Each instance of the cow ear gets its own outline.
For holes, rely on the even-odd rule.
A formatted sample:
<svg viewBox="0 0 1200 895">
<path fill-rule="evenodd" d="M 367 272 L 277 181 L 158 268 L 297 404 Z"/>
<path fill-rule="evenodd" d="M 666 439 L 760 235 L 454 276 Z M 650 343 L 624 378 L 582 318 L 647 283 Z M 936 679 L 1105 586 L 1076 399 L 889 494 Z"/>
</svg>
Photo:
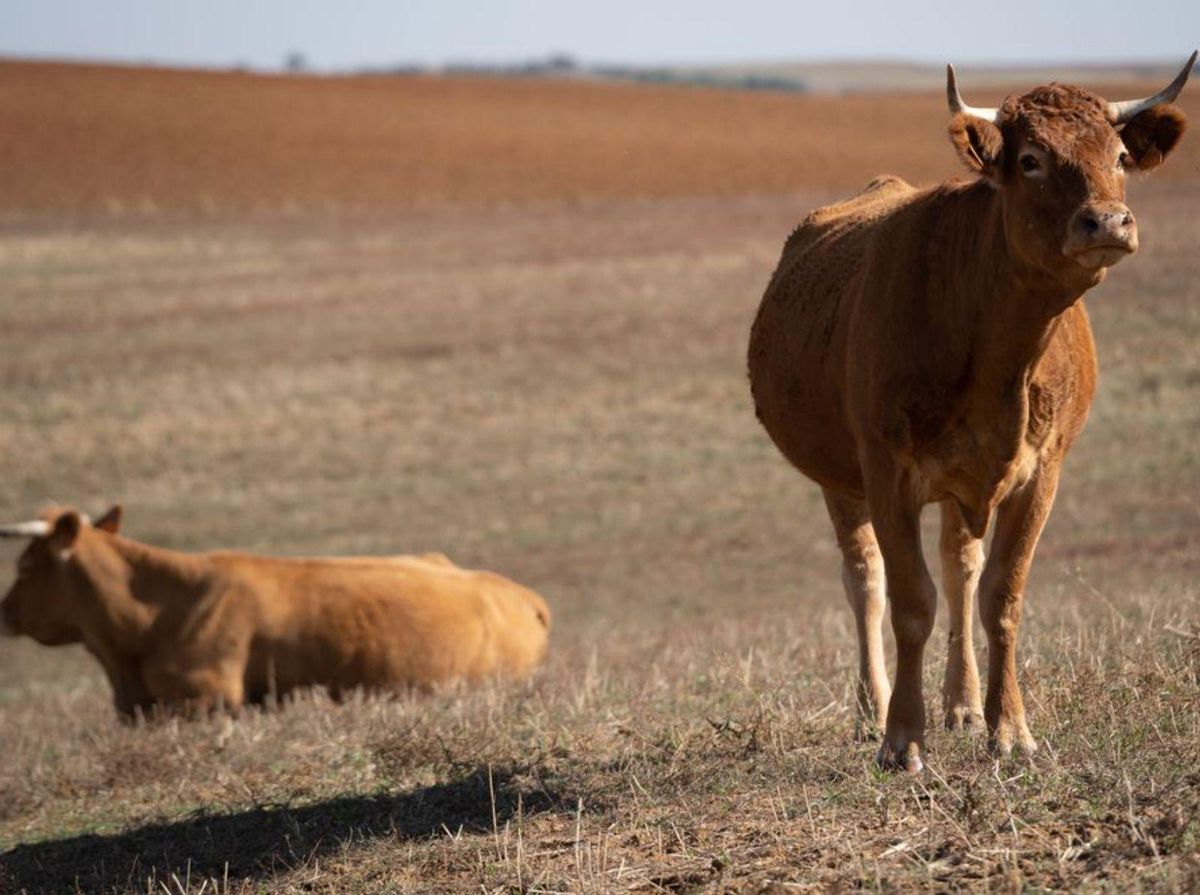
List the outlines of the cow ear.
<svg viewBox="0 0 1200 895">
<path fill-rule="evenodd" d="M 83 526 L 83 522 L 79 513 L 73 510 L 68 510 L 58 517 L 48 538 L 49 545 L 54 556 L 61 561 L 66 561 L 71 555 Z"/>
<path fill-rule="evenodd" d="M 999 184 L 1001 179 L 1003 146 L 1003 137 L 998 127 L 993 123 L 980 118 L 962 113 L 957 113 L 951 119 L 948 130 L 950 138 L 961 159 L 969 169 Z"/>
<path fill-rule="evenodd" d="M 1171 104 L 1162 104 L 1143 111 L 1132 118 L 1120 132 L 1121 139 L 1133 161 L 1131 166 L 1143 171 L 1159 166 L 1179 142 L 1186 128 L 1186 117 L 1181 110 Z"/>
<path fill-rule="evenodd" d="M 100 529 L 112 534 L 118 533 L 121 523 L 123 514 L 123 510 L 121 504 L 115 504 L 93 523 L 94 528 Z"/>
</svg>

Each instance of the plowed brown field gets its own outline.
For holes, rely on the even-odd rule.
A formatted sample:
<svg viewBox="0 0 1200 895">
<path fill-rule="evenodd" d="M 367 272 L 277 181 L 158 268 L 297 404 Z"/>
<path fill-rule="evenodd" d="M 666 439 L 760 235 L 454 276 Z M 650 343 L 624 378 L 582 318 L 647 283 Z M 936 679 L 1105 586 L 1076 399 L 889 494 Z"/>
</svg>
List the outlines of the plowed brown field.
<svg viewBox="0 0 1200 895">
<path fill-rule="evenodd" d="M 957 172 L 944 138 L 945 104 L 941 95 L 825 97 L 583 82 L 441 77 L 301 77 L 15 62 L 0 63 L 0 208 L 6 211 L 418 206 L 432 203 L 686 196 L 720 196 L 850 188 L 883 171 L 901 172 L 911 180 L 932 180 Z M 1194 178 L 1200 170 L 1200 141 L 1190 141 L 1164 176 Z M 1183 102 L 1194 117 L 1200 114 L 1200 89 Z M 984 90 L 968 96 L 981 104 L 999 98 Z M 1148 93 L 1145 83 L 1127 89 Z"/>
</svg>

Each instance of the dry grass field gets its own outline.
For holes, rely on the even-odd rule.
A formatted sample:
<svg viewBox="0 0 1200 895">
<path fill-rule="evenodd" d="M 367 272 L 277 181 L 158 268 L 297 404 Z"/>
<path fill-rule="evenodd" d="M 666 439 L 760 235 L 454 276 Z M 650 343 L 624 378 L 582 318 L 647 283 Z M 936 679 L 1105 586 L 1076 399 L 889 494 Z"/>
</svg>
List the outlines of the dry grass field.
<svg viewBox="0 0 1200 895">
<path fill-rule="evenodd" d="M 929 648 L 930 763 L 922 777 L 881 775 L 853 733 L 854 634 L 819 490 L 787 467 L 755 423 L 742 360 L 750 319 L 786 234 L 807 208 L 885 169 L 923 180 L 955 172 L 939 97 L 827 99 L 613 86 L 409 79 L 286 79 L 0 64 L 0 208 L 0 514 L 15 518 L 52 499 L 95 511 L 122 499 L 131 536 L 182 549 L 228 546 L 285 554 L 444 551 L 462 564 L 492 567 L 540 590 L 556 612 L 549 662 L 530 683 L 338 705 L 312 693 L 281 710 L 204 721 L 119 725 L 100 671 L 82 650 L 0 641 L 0 893 L 779 892 L 868 889 L 1194 891 L 1200 884 L 1200 450 L 1200 139 L 1193 139 L 1162 175 L 1130 186 L 1144 247 L 1088 299 L 1101 356 L 1101 388 L 1088 429 L 1072 456 L 1035 568 L 1022 635 L 1022 676 L 1039 752 L 1034 761 L 992 761 L 980 741 L 943 732 L 938 695 L 946 633 L 940 627 Z M 377 111 L 386 96 L 412 101 L 388 119 Z"/>
</svg>

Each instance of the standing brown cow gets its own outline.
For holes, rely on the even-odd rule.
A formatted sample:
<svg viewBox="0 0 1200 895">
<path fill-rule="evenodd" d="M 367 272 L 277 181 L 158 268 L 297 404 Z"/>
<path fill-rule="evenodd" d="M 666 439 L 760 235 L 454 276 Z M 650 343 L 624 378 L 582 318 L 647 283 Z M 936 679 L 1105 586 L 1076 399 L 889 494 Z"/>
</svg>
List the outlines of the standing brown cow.
<svg viewBox="0 0 1200 895">
<path fill-rule="evenodd" d="M 1137 246 L 1136 222 L 1124 202 L 1126 170 L 1149 170 L 1162 162 L 1185 131 L 1185 116 L 1172 105 L 1197 59 L 1195 52 L 1170 86 L 1150 98 L 1113 104 L 1081 88 L 1053 84 L 1007 100 L 996 110 L 965 106 L 948 67 L 951 142 L 977 178 L 918 190 L 896 177 L 879 177 L 853 199 L 812 212 L 788 239 L 751 331 L 748 369 L 758 417 L 786 459 L 821 485 L 844 558 L 844 585 L 856 618 L 860 653 L 859 718 L 883 731 L 880 764 L 920 770 L 926 723 L 921 681 L 923 652 L 935 618 L 936 589 L 923 559 L 918 518 L 923 504 L 941 503 L 943 588 L 950 615 L 949 655 L 943 694 L 948 727 L 986 721 L 991 745 L 1001 753 L 1034 750 L 1016 677 L 1016 642 L 1025 582 L 1041 530 L 1051 509 L 1064 455 L 1084 424 L 1093 396 L 1097 363 L 1082 295 Z M 987 706 L 982 708 L 969 621 L 977 584 L 989 656 Z M 894 692 L 883 665 L 882 626 L 886 582 L 898 655 Z M 982 540 L 994 515 L 994 537 L 985 566 Z"/>
</svg>

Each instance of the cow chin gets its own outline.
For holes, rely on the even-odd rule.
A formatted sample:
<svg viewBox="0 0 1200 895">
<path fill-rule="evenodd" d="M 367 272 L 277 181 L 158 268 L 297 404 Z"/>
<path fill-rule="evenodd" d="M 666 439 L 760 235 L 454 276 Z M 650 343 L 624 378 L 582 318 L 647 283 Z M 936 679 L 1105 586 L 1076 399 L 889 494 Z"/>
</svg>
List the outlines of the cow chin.
<svg viewBox="0 0 1200 895">
<path fill-rule="evenodd" d="M 1095 247 L 1086 250 L 1073 252 L 1069 255 L 1078 265 L 1089 271 L 1095 271 L 1113 266 L 1135 251 L 1132 247 L 1117 245 L 1108 245 Z"/>
</svg>

